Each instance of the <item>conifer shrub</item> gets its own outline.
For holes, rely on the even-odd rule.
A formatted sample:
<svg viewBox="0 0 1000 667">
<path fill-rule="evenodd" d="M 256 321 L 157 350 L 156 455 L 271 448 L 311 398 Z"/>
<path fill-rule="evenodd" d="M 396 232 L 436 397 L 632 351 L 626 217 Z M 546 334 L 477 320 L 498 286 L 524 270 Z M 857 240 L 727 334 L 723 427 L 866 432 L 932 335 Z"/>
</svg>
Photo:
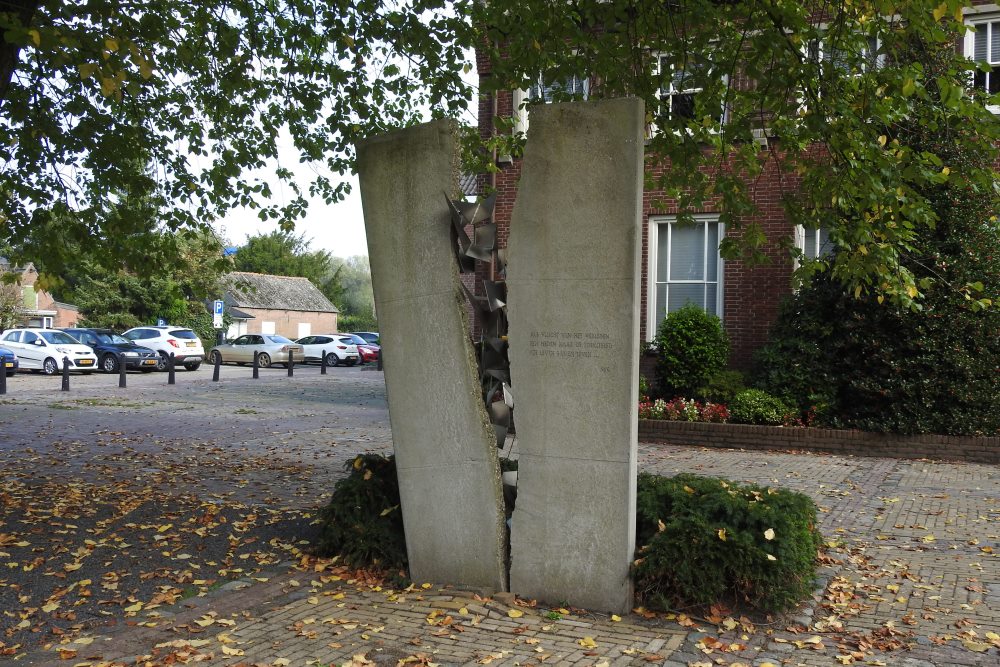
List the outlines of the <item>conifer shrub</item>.
<svg viewBox="0 0 1000 667">
<path fill-rule="evenodd" d="M 320 512 L 321 526 L 318 542 L 318 554 L 329 557 L 339 555 L 343 563 L 353 567 L 374 568 L 389 571 L 405 570 L 407 566 L 406 544 L 394 456 L 385 457 L 377 454 L 368 453 L 357 456 L 345 465 L 348 476 L 336 482 L 330 503 Z"/>
<path fill-rule="evenodd" d="M 707 313 L 693 304 L 689 304 L 667 315 L 659 327 L 656 339 L 658 354 L 656 370 L 659 395 L 667 398 L 696 395 L 698 389 L 706 384 L 711 376 L 724 368 L 728 360 L 730 343 L 718 317 Z"/>
<path fill-rule="evenodd" d="M 817 551 L 822 541 L 816 526 L 816 506 L 808 496 L 787 490 L 737 484 L 723 479 L 684 474 L 669 478 L 643 473 L 638 476 L 636 531 L 638 548 L 633 573 L 636 593 L 647 606 L 666 608 L 707 605 L 722 601 L 748 604 L 764 613 L 788 610 L 811 594 L 815 577 Z"/>
</svg>

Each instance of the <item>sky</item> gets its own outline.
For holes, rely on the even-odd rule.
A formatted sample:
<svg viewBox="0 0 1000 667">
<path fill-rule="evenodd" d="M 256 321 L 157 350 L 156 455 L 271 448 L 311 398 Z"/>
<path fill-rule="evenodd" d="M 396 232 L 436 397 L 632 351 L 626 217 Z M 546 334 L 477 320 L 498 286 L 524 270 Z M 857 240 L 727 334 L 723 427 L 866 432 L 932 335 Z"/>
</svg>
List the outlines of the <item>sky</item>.
<svg viewBox="0 0 1000 667">
<path fill-rule="evenodd" d="M 352 191 L 345 200 L 333 205 L 328 205 L 320 198 L 308 198 L 309 206 L 305 217 L 296 221 L 295 234 L 303 236 L 311 242 L 310 250 L 325 250 L 334 256 L 345 258 L 356 255 L 368 255 L 367 243 L 357 176 L 352 174 L 350 180 Z M 249 237 L 278 230 L 278 224 L 274 221 L 261 221 L 257 216 L 257 211 L 246 209 L 235 209 L 215 225 L 216 229 L 229 244 L 241 246 Z M 274 192 L 274 201 L 279 204 L 287 202 L 277 179 L 271 177 L 270 181 Z M 293 169 L 302 185 L 306 185 L 313 174 L 309 168 Z"/>
</svg>

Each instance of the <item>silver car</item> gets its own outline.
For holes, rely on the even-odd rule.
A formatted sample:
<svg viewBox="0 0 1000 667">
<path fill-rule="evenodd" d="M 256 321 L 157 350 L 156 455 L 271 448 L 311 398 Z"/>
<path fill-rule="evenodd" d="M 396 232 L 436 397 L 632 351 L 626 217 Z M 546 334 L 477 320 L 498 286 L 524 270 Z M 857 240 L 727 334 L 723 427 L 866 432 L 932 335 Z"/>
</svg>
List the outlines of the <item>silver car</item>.
<svg viewBox="0 0 1000 667">
<path fill-rule="evenodd" d="M 209 353 L 209 362 L 214 365 L 217 359 L 224 363 L 232 363 L 243 364 L 252 363 L 255 353 L 259 353 L 258 358 L 258 364 L 262 369 L 275 364 L 287 364 L 291 351 L 294 363 L 303 363 L 305 359 L 303 347 L 282 336 L 273 334 L 244 334 L 231 342 L 213 347 Z"/>
</svg>

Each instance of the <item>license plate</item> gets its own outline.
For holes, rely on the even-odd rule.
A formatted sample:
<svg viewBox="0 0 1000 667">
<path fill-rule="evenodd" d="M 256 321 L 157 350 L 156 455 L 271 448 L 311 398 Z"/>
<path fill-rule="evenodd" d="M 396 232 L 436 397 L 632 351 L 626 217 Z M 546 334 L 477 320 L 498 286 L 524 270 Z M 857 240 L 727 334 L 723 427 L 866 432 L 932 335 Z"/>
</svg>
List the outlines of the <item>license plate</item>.
<svg viewBox="0 0 1000 667">
<path fill-rule="evenodd" d="M 5 362 L 5 364 L 4 364 L 6 368 L 11 368 L 14 366 L 13 362 Z"/>
<path fill-rule="evenodd" d="M 142 363 L 144 365 L 156 365 L 158 361 L 151 359 L 147 360 L 143 360 Z"/>
<path fill-rule="evenodd" d="M 78 362 L 80 366 L 89 366 L 93 364 L 93 360 L 89 359 L 83 359 Z"/>
<path fill-rule="evenodd" d="M 193 342 L 186 342 L 186 346 L 189 347 L 195 347 L 197 343 Z"/>
</svg>

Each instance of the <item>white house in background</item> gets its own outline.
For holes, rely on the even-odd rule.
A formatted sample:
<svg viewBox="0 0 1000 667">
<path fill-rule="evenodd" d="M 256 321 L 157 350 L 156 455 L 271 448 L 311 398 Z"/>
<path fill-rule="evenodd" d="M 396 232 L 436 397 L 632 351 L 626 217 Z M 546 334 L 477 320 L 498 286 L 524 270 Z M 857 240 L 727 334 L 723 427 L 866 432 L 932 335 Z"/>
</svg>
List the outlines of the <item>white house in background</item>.
<svg viewBox="0 0 1000 667">
<path fill-rule="evenodd" d="M 232 272 L 223 277 L 224 300 L 226 312 L 233 321 L 226 334 L 229 339 L 248 333 L 276 334 L 295 339 L 317 333 L 337 333 L 339 310 L 308 278 L 271 275 L 246 272 Z"/>
</svg>

